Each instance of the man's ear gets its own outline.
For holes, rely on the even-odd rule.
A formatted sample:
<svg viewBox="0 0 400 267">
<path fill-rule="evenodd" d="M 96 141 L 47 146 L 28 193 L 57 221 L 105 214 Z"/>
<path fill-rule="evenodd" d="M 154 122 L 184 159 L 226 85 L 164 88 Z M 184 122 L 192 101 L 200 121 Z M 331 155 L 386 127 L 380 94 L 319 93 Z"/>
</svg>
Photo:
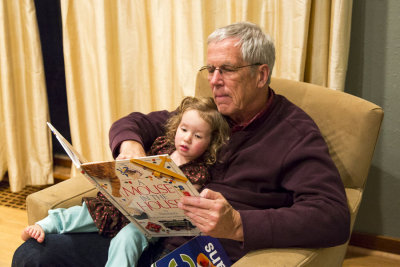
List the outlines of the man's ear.
<svg viewBox="0 0 400 267">
<path fill-rule="evenodd" d="M 269 74 L 270 72 L 269 68 L 267 64 L 264 64 L 259 67 L 259 73 L 258 80 L 259 78 L 257 85 L 261 88 L 265 87 L 268 81 Z"/>
</svg>

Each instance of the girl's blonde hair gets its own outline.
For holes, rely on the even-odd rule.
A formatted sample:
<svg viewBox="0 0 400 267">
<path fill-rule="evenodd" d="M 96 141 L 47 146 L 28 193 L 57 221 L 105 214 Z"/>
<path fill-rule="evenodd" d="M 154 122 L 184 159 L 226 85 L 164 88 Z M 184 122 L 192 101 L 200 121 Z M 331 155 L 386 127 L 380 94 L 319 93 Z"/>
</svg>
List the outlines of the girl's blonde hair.
<svg viewBox="0 0 400 267">
<path fill-rule="evenodd" d="M 167 139 L 168 143 L 175 146 L 175 135 L 184 113 L 189 110 L 195 110 L 199 112 L 200 117 L 210 125 L 211 131 L 211 139 L 210 144 L 203 155 L 206 164 L 211 165 L 216 162 L 218 150 L 225 144 L 229 137 L 230 133 L 230 128 L 227 122 L 221 113 L 218 112 L 216 105 L 211 97 L 203 97 L 199 98 L 193 97 L 185 97 L 178 108 L 176 114 L 169 118 L 165 126 Z"/>
</svg>

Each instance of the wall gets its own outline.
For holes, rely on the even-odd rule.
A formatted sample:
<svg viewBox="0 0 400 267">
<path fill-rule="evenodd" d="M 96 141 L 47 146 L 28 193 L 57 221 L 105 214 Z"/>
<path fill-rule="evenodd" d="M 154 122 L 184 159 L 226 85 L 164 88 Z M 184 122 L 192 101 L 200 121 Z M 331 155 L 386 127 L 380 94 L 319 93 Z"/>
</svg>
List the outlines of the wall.
<svg viewBox="0 0 400 267">
<path fill-rule="evenodd" d="M 346 92 L 353 94 L 375 103 L 384 109 L 385 115 L 369 175 L 363 200 L 355 226 L 355 231 L 391 237 L 400 238 L 400 87 L 400 0 L 354 0 L 353 7 L 351 42 L 348 70 L 346 84 Z"/>
</svg>

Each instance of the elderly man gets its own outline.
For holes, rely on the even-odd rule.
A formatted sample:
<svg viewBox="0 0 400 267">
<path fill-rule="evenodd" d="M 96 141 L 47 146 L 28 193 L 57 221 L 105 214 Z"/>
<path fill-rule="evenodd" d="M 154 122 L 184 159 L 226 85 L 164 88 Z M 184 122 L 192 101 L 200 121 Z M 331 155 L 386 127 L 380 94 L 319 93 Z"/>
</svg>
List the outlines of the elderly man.
<svg viewBox="0 0 400 267">
<path fill-rule="evenodd" d="M 229 119 L 232 131 L 229 143 L 220 152 L 218 162 L 210 170 L 212 178 L 200 197 L 184 197 L 179 205 L 204 234 L 219 238 L 231 259 L 235 261 L 251 250 L 264 248 L 301 247 L 324 247 L 338 245 L 346 242 L 349 236 L 350 219 L 343 185 L 338 172 L 330 157 L 327 146 L 316 125 L 309 116 L 282 96 L 276 95 L 269 85 L 275 57 L 274 45 L 269 36 L 263 33 L 259 27 L 250 23 L 238 23 L 218 29 L 210 35 L 208 40 L 207 63 L 201 70 L 208 72 L 208 78 L 218 110 Z M 162 133 L 162 125 L 169 116 L 170 112 L 162 111 L 146 115 L 133 113 L 115 123 L 110 130 L 110 141 L 113 154 L 119 158 L 128 158 L 145 155 L 145 151 L 156 137 Z M 164 247 L 172 250 L 185 241 L 183 237 L 166 238 L 163 242 Z"/>
<path fill-rule="evenodd" d="M 233 263 L 250 250 L 266 248 L 300 247 L 325 247 L 338 245 L 346 242 L 349 236 L 350 217 L 343 185 L 338 172 L 329 154 L 327 146 L 317 127 L 310 117 L 284 97 L 276 94 L 269 86 L 275 55 L 274 45 L 269 36 L 263 33 L 258 26 L 247 22 L 234 24 L 218 29 L 210 35 L 208 40 L 207 63 L 201 70 L 207 72 L 214 99 L 220 112 L 228 118 L 232 131 L 229 143 L 220 150 L 217 163 L 210 169 L 211 181 L 201 193 L 201 197 L 183 197 L 179 205 L 204 234 L 219 238 Z M 159 111 L 148 114 L 133 113 L 115 122 L 110 131 L 110 143 L 113 155 L 119 159 L 143 156 L 156 137 L 163 134 L 163 125 L 172 113 L 167 111 Z M 162 239 L 142 256 L 139 266 L 146 266 L 162 254 L 172 250 L 187 241 L 188 237 L 173 237 Z M 88 251 L 84 262 L 101 264 L 104 259 L 97 256 L 107 254 L 108 241 L 98 237 L 95 244 L 97 250 L 87 244 L 83 247 Z M 61 253 L 65 260 L 79 259 L 83 254 L 68 244 L 68 248 Z M 46 246 L 46 262 L 56 262 L 50 246 Z M 26 246 L 20 250 L 15 259 L 27 258 Z M 58 245 L 66 242 L 60 237 L 50 237 L 49 243 L 53 242 Z M 39 261 L 32 251 L 28 260 Z M 24 261 L 14 260 L 16 264 Z M 78 235 L 72 239 L 83 237 Z"/>
</svg>

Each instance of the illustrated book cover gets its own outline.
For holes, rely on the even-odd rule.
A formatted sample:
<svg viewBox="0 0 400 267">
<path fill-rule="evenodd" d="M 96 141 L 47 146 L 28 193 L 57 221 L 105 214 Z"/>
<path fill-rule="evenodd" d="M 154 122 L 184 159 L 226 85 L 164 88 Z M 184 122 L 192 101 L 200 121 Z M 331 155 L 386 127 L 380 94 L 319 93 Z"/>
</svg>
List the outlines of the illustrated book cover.
<svg viewBox="0 0 400 267">
<path fill-rule="evenodd" d="M 208 236 L 197 236 L 192 239 L 157 261 L 158 262 L 153 263 L 151 267 L 162 267 L 166 266 L 171 267 L 181 266 L 214 267 L 226 267 L 231 266 L 231 262 L 229 258 L 223 248 L 218 239 Z"/>
<path fill-rule="evenodd" d="M 199 196 L 198 192 L 178 167 L 167 154 L 126 160 L 118 160 L 99 162 L 87 162 L 57 130 L 49 123 L 47 123 L 49 127 L 60 143 L 63 147 L 73 163 L 110 201 L 117 208 L 148 237 L 181 236 L 193 236 L 200 235 L 200 231 L 196 228 L 178 207 L 178 202 L 182 196 Z"/>
</svg>

